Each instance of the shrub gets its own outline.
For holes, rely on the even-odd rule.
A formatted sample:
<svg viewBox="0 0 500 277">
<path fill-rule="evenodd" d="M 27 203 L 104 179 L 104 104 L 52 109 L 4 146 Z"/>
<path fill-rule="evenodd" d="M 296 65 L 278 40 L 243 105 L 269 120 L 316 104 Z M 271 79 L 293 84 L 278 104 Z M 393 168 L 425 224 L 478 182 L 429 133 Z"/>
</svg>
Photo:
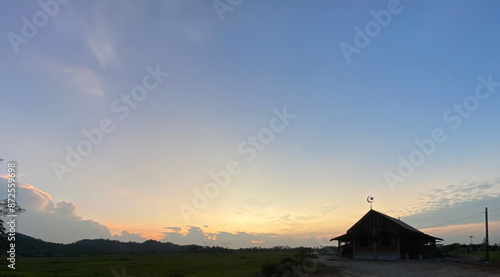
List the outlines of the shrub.
<svg viewBox="0 0 500 277">
<path fill-rule="evenodd" d="M 268 262 L 262 266 L 261 273 L 267 277 L 271 277 L 275 274 L 277 267 L 278 269 L 279 264 L 278 263 L 274 263 Z"/>
</svg>

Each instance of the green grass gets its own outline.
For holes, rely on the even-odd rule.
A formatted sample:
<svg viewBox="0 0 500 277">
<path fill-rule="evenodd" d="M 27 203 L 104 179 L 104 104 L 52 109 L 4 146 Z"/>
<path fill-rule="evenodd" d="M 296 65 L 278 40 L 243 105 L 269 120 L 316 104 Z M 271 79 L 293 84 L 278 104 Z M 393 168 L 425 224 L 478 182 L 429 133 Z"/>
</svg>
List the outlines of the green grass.
<svg viewBox="0 0 500 277">
<path fill-rule="evenodd" d="M 500 261 L 500 251 L 491 251 L 489 252 L 490 262 L 495 263 L 499 263 Z M 486 257 L 486 255 L 485 251 L 482 251 L 481 254 L 481 260 L 484 261 Z M 470 255 L 477 256 L 480 254 L 477 252 L 471 252 Z"/>
<path fill-rule="evenodd" d="M 491 251 L 489 252 L 490 260 L 491 263 L 500 263 L 500 251 L 496 250 L 498 251 Z M 466 255 L 465 252 L 461 251 L 449 251 L 447 254 L 459 256 L 464 256 Z M 474 256 L 478 257 L 479 256 L 479 252 L 477 251 L 471 251 L 471 252 L 467 254 L 470 256 Z M 481 261 L 484 261 L 486 256 L 486 255 L 485 251 L 481 251 L 480 254 Z"/>
<path fill-rule="evenodd" d="M 294 253 L 280 252 L 276 253 L 251 253 L 217 254 L 206 253 L 194 254 L 168 254 L 128 255 L 89 256 L 81 257 L 36 257 L 16 258 L 16 270 L 9 269 L 6 262 L 1 262 L 0 276 L 39 277 L 46 277 L 97 276 L 123 277 L 121 270 L 125 269 L 126 277 L 163 277 L 167 276 L 178 277 L 192 277 L 207 276 L 216 277 L 229 276 L 254 277 L 259 275 L 263 264 L 267 262 L 280 262 L 283 258 L 292 257 Z"/>
</svg>

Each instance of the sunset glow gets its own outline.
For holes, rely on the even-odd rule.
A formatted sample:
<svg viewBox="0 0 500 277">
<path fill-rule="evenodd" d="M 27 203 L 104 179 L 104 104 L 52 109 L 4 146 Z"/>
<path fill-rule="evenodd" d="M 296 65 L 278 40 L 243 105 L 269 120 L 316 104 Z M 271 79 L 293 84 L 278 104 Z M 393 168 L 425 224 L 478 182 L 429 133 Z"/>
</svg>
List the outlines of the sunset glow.
<svg viewBox="0 0 500 277">
<path fill-rule="evenodd" d="M 7 198 L 7 163 L 15 162 L 18 170 L 17 202 L 27 211 L 19 216 L 18 232 L 50 242 L 69 243 L 84 239 L 100 238 L 141 242 L 150 239 L 184 245 L 193 244 L 228 247 L 318 246 L 336 245 L 328 240 L 344 233 L 371 208 L 366 197 L 373 195 L 372 208 L 450 243 L 482 242 L 484 235 L 484 208 L 490 208 L 490 244 L 500 243 L 500 51 L 500 37 L 494 32 L 500 24 L 499 1 L 465 1 L 458 5 L 448 1 L 399 1 L 245 1 L 224 13 L 213 6 L 212 1 L 68 1 L 44 22 L 33 21 L 34 14 L 45 9 L 36 1 L 4 1 L 0 23 L 0 86 L 3 116 L 0 141 L 0 198 Z"/>
</svg>

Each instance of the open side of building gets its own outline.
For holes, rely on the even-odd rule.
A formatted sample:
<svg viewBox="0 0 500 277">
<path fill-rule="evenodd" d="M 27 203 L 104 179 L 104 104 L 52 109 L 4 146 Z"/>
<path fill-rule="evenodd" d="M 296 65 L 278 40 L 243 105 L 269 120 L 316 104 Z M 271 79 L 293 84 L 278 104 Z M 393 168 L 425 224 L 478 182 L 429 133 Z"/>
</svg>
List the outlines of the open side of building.
<svg viewBox="0 0 500 277">
<path fill-rule="evenodd" d="M 339 257 L 350 258 L 362 260 L 390 260 L 413 259 L 423 259 L 432 257 L 436 250 L 436 241 L 443 239 L 428 235 L 399 220 L 374 210 L 370 209 L 360 220 L 347 230 L 346 234 L 333 238 L 329 241 L 338 240 Z"/>
</svg>

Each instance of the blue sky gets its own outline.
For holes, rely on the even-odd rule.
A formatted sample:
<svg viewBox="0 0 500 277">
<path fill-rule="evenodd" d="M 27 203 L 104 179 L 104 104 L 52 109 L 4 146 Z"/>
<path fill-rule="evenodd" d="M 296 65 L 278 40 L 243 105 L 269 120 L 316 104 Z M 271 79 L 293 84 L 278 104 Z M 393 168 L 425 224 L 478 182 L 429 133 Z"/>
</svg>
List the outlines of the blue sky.
<svg viewBox="0 0 500 277">
<path fill-rule="evenodd" d="M 19 204 L 28 208 L 20 231 L 46 240 L 67 242 L 90 237 L 112 237 L 124 240 L 149 238 L 188 243 L 203 241 L 236 247 L 242 245 L 311 244 L 311 238 L 328 238 L 342 233 L 367 211 L 366 195 L 375 195 L 375 208 L 423 229 L 483 211 L 484 207 L 499 208 L 500 185 L 499 156 L 499 86 L 486 87 L 478 78 L 500 82 L 500 37 L 494 32 L 500 24 L 497 1 L 314 1 L 244 1 L 219 15 L 212 1 L 126 1 L 122 2 L 70 1 L 66 4 L 45 0 L 52 13 L 33 35 L 23 33 L 24 17 L 31 23 L 43 19 L 44 8 L 36 1 L 4 2 L 0 18 L 0 85 L 4 131 L 0 139 L 1 174 L 6 173 L 6 161 L 17 161 L 20 174 Z M 67 165 L 68 147 L 74 149 L 87 138 L 82 132 L 97 129 L 102 119 L 110 121 L 113 127 L 78 165 L 59 175 L 53 164 Z M 445 137 L 402 182 L 388 183 L 387 172 L 397 175 L 401 157 L 408 161 L 412 153 L 419 150 L 414 141 L 431 139 L 434 130 L 439 128 Z M 371 12 L 387 11 L 393 5 L 399 9 L 360 52 L 346 58 L 340 46 L 343 42 L 356 47 L 356 27 L 366 33 L 366 26 L 376 22 Z M 425 231 L 445 238 L 445 243 L 469 241 L 470 232 L 481 238 L 481 215 L 442 229 Z M 239 173 L 231 175 L 229 185 L 217 189 L 202 209 L 194 207 L 193 200 L 214 179 L 209 174 L 224 171 L 231 160 L 238 164 Z M 125 114 L 112 108 L 125 107 L 122 99 L 144 83 L 144 78 L 158 85 Z M 36 216 L 76 228 L 70 237 L 56 236 L 55 227 L 28 224 Z M 461 125 L 454 129 L 458 114 L 453 105 L 476 105 L 459 118 Z M 259 134 L 270 141 L 252 147 L 249 137 L 259 138 Z M 285 111 L 293 116 L 287 124 L 276 115 Z M 489 219 L 498 226 L 500 212 L 492 212 Z M 158 82 L 150 71 L 169 73 Z M 13 33 L 28 43 L 11 43 Z M 252 148 L 256 155 L 250 162 L 245 151 Z M 483 101 L 475 95 L 477 86 L 482 95 L 489 94 Z M 88 226 L 88 233 L 78 232 L 80 224 Z M 273 132 L 271 122 L 284 128 Z M 198 213 L 186 216 L 187 207 Z M 429 202 L 429 194 L 437 198 Z"/>
</svg>

